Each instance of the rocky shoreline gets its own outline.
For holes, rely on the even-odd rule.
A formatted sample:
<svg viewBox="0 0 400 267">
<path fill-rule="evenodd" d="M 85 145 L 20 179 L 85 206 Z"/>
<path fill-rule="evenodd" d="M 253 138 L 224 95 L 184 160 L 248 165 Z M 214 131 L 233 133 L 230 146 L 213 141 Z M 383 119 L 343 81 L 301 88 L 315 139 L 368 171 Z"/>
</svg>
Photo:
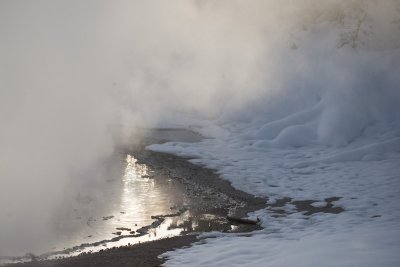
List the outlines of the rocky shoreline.
<svg viewBox="0 0 400 267">
<path fill-rule="evenodd" d="M 164 259 L 158 257 L 161 253 L 182 247 L 187 246 L 198 240 L 198 233 L 210 231 L 224 231 L 247 232 L 260 229 L 259 225 L 238 224 L 232 231 L 231 226 L 233 222 L 228 220 L 227 216 L 244 217 L 247 213 L 266 207 L 266 199 L 256 197 L 233 188 L 230 183 L 222 179 L 213 171 L 186 161 L 189 159 L 172 155 L 145 150 L 146 144 L 163 141 L 159 138 L 155 139 L 150 138 L 138 145 L 126 146 L 120 149 L 123 154 L 134 154 L 140 164 L 145 164 L 157 172 L 162 174 L 166 177 L 185 185 L 189 197 L 193 205 L 187 208 L 191 210 L 191 217 L 183 224 L 187 224 L 181 236 L 168 238 L 116 248 L 105 249 L 95 253 L 82 253 L 77 256 L 51 260 L 35 260 L 23 263 L 11 264 L 6 266 L 135 266 L 157 266 L 163 263 Z M 165 214 L 154 217 L 155 222 L 138 234 L 146 234 L 149 229 L 157 227 L 164 219 L 179 214 Z M 192 219 L 201 226 L 195 229 L 190 224 Z M 125 236 L 115 236 L 117 240 Z M 210 217 L 202 220 L 205 214 Z"/>
<path fill-rule="evenodd" d="M 187 141 L 199 139 L 197 134 L 186 130 L 174 129 L 165 129 L 161 131 L 155 131 L 155 137 L 150 136 L 139 144 L 131 145 L 125 144 L 118 149 L 124 154 L 133 154 L 140 164 L 145 164 L 162 176 L 184 185 L 191 205 L 180 209 L 175 213 L 152 216 L 153 223 L 136 232 L 140 235 L 145 235 L 150 230 L 160 225 L 166 218 L 180 215 L 190 209 L 191 214 L 182 225 L 176 226 L 185 230 L 178 236 L 114 248 L 106 249 L 93 253 L 82 253 L 77 256 L 53 260 L 36 261 L 7 265 L 16 267 L 21 266 L 41 267 L 46 266 L 160 266 L 166 259 L 158 257 L 165 252 L 188 246 L 197 241 L 200 233 L 211 231 L 232 232 L 249 232 L 262 228 L 257 221 L 238 220 L 234 218 L 243 218 L 250 212 L 267 208 L 273 217 L 287 216 L 287 212 L 282 208 L 287 204 L 292 204 L 295 212 L 301 212 L 307 216 L 317 212 L 332 213 L 342 213 L 344 209 L 335 206 L 331 203 L 340 199 L 340 197 L 334 197 L 326 199 L 326 206 L 313 207 L 314 200 L 296 201 L 290 198 L 277 199 L 273 204 L 267 204 L 267 199 L 257 197 L 233 188 L 229 182 L 220 178 L 214 171 L 191 163 L 185 158 L 173 155 L 146 150 L 146 146 L 152 143 L 168 141 L 170 137 L 177 135 L 184 136 Z M 192 222 L 196 220 L 197 228 L 193 228 Z M 121 239 L 127 236 L 117 236 L 116 239 Z M 168 138 L 159 138 L 167 134 Z M 231 225 L 235 225 L 233 231 Z"/>
</svg>

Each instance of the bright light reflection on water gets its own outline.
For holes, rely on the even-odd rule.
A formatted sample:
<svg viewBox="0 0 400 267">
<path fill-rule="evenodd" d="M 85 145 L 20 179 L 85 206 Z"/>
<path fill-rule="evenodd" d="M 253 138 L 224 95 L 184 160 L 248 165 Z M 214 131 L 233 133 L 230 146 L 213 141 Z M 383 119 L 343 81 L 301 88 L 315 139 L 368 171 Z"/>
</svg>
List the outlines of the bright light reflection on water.
<svg viewBox="0 0 400 267">
<path fill-rule="evenodd" d="M 96 252 L 104 249 L 145 242 L 186 233 L 217 230 L 222 231 L 229 231 L 233 229 L 226 221 L 225 217 L 204 213 L 194 212 L 191 208 L 188 197 L 188 193 L 183 185 L 176 180 L 165 176 L 159 171 L 155 171 L 145 165 L 140 163 L 131 155 L 126 155 L 122 161 L 123 171 L 119 177 L 112 177 L 92 186 L 94 190 L 82 190 L 78 192 L 73 207 L 66 204 L 55 217 L 49 232 L 53 232 L 45 247 L 35 248 L 24 253 L 29 252 L 49 259 L 66 256 L 74 256 L 84 252 Z M 174 216 L 153 218 L 152 216 L 174 214 Z M 15 261 L 26 261 L 30 258 L 20 258 Z M 183 207 L 189 207 L 187 211 L 183 212 Z M 207 203 L 208 207 L 214 203 Z M 200 205 L 197 201 L 195 205 Z"/>
<path fill-rule="evenodd" d="M 85 246 L 71 251 L 68 255 L 75 255 L 82 252 L 95 251 L 106 248 L 115 247 L 179 235 L 183 229 L 178 228 L 170 229 L 172 223 L 179 224 L 179 220 L 185 217 L 187 213 L 177 217 L 167 218 L 157 227 L 150 229 L 148 233 L 137 237 L 128 237 L 112 242 L 104 242 L 95 246 L 89 245 L 97 242 L 114 238 L 132 235 L 141 235 L 136 231 L 141 228 L 152 224 L 156 220 L 152 216 L 176 213 L 186 203 L 186 197 L 182 185 L 149 169 L 146 165 L 138 163 L 132 155 L 127 155 L 125 159 L 123 176 L 118 179 L 110 179 L 101 184 L 101 188 L 85 192 L 79 192 L 76 198 L 77 205 L 73 207 L 65 207 L 67 210 L 54 219 L 53 225 L 55 232 L 46 246 L 28 251 L 38 255 L 52 251 L 60 251 L 52 257 L 67 255 L 61 251 L 84 244 Z"/>
</svg>

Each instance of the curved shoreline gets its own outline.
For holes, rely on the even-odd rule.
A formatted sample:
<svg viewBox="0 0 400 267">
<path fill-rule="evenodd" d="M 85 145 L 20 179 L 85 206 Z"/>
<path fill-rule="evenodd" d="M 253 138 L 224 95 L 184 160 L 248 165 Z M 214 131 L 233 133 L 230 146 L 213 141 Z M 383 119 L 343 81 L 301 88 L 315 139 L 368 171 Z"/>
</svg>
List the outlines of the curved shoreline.
<svg viewBox="0 0 400 267">
<path fill-rule="evenodd" d="M 149 140 L 139 145 L 125 146 L 121 149 L 124 153 L 131 154 L 135 154 L 139 163 L 145 164 L 164 174 L 171 179 L 176 180 L 186 185 L 195 201 L 200 203 L 195 208 L 202 212 L 207 212 L 217 214 L 224 218 L 229 215 L 240 217 L 244 217 L 248 213 L 266 207 L 266 199 L 262 198 L 258 198 L 246 193 L 233 188 L 229 182 L 221 179 L 214 171 L 188 162 L 188 159 L 169 154 L 150 151 L 145 149 L 146 145 L 156 142 L 160 142 L 160 140 Z M 107 249 L 94 253 L 84 253 L 77 256 L 52 260 L 34 261 L 23 263 L 11 264 L 5 266 L 157 266 L 166 261 L 157 257 L 165 252 L 186 246 L 198 241 L 196 232 L 173 237 L 116 248 Z M 261 228 L 257 225 L 253 226 L 244 225 L 238 227 L 235 232 L 246 232 Z M 219 201 L 226 201 L 226 203 L 216 203 L 216 205 L 209 205 L 213 200 L 214 196 Z"/>
</svg>

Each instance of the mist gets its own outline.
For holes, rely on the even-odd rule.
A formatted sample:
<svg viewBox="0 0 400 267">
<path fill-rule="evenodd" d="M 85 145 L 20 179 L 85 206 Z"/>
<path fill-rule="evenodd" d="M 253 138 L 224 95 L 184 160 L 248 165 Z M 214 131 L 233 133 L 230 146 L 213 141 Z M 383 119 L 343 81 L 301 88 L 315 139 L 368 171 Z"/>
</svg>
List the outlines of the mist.
<svg viewBox="0 0 400 267">
<path fill-rule="evenodd" d="M 307 138 L 300 144 L 315 143 L 338 146 L 347 145 L 369 125 L 386 124 L 399 130 L 400 78 L 400 6 L 398 1 L 322 1 L 311 0 L 278 2 L 258 0 L 246 1 L 177 0 L 171 1 L 25 1 L 5 0 L 0 3 L 0 214 L 0 249 L 10 245 L 10 239 L 17 246 L 21 243 L 37 242 L 45 232 L 50 215 L 62 205 L 66 195 L 72 195 L 80 181 L 94 179 L 88 172 L 113 153 L 115 145 L 124 138 L 137 139 L 135 129 L 139 127 L 156 127 L 179 120 L 182 114 L 214 121 L 220 124 L 238 121 L 260 121 L 258 138 L 274 139 L 280 132 L 273 133 L 269 123 L 303 111 L 313 110 L 301 123 L 309 122 Z"/>
</svg>

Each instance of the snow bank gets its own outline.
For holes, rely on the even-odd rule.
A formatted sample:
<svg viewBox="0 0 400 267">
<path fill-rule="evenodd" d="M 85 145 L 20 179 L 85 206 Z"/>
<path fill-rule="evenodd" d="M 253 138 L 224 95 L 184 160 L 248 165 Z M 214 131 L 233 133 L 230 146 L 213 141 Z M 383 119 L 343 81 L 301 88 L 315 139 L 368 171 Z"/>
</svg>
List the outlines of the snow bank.
<svg viewBox="0 0 400 267">
<path fill-rule="evenodd" d="M 399 134 L 394 132 L 359 137 L 345 147 L 334 147 L 317 144 L 304 146 L 300 148 L 286 147 L 258 146 L 255 140 L 236 139 L 233 134 L 219 138 L 205 140 L 197 144 L 186 144 L 173 142 L 161 145 L 150 145 L 149 149 L 193 157 L 191 161 L 217 170 L 223 178 L 232 182 L 233 186 L 255 195 L 268 197 L 270 203 L 283 197 L 290 197 L 296 200 L 316 200 L 313 207 L 322 207 L 326 204 L 325 199 L 331 197 L 341 197 L 334 205 L 346 210 L 339 214 L 316 213 L 308 217 L 294 210 L 293 205 L 282 207 L 291 215 L 281 218 L 273 218 L 274 209 L 260 210 L 249 216 L 261 218 L 265 230 L 255 233 L 253 237 L 228 236 L 208 239 L 190 248 L 164 254 L 168 259 L 166 266 L 341 266 L 398 266 L 400 262 L 400 212 L 398 208 L 400 192 L 400 165 Z M 368 129 L 365 132 L 376 132 Z"/>
<path fill-rule="evenodd" d="M 400 210 L 398 204 L 400 200 L 400 51 L 398 43 L 384 34 L 386 29 L 381 24 L 384 20 L 390 33 L 395 33 L 393 24 L 398 16 L 395 2 L 389 1 L 382 6 L 375 5 L 373 1 L 333 1 L 326 5 L 315 5 L 323 11 L 314 17 L 315 21 L 303 24 L 304 32 L 298 24 L 292 27 L 290 33 L 294 36 L 292 50 L 280 48 L 281 43 L 272 38 L 276 48 L 269 59 L 279 65 L 274 71 L 275 78 L 265 82 L 266 91 L 236 108 L 230 107 L 222 111 L 219 118 L 209 122 L 195 123 L 197 131 L 207 135 L 207 129 L 213 129 L 210 139 L 206 139 L 197 144 L 170 143 L 149 146 L 148 149 L 192 157 L 192 162 L 217 170 L 221 177 L 231 182 L 233 186 L 254 195 L 268 197 L 270 203 L 285 196 L 296 200 L 314 200 L 314 208 L 326 206 L 327 198 L 336 197 L 340 199 L 332 205 L 345 209 L 341 214 L 318 213 L 308 216 L 296 210 L 293 204 L 288 204 L 281 208 L 289 214 L 283 217 L 274 218 L 274 208 L 268 208 L 249 215 L 261 218 L 265 229 L 249 237 L 230 235 L 206 240 L 190 248 L 167 253 L 167 266 L 383 266 L 400 266 Z"/>
<path fill-rule="evenodd" d="M 310 234 L 301 238 L 284 239 L 271 236 L 256 235 L 252 237 L 226 237 L 207 240 L 207 244 L 199 245 L 186 249 L 164 254 L 164 256 L 171 257 L 167 264 L 169 266 L 268 266 L 284 267 L 289 266 L 308 267 L 333 266 L 337 267 L 360 266 L 368 267 L 385 266 L 396 266 L 400 262 L 392 256 L 400 252 L 397 246 L 400 235 L 400 231 L 388 233 L 387 231 L 368 231 L 363 229 L 347 233 L 342 233 L 331 235 Z"/>
<path fill-rule="evenodd" d="M 301 111 L 290 115 L 282 119 L 270 122 L 261 127 L 261 129 L 257 132 L 256 137 L 259 139 L 269 139 L 278 138 L 281 133 L 286 129 L 293 126 L 302 125 L 310 121 L 315 121 L 318 116 L 321 112 L 321 106 L 320 104 L 308 110 Z"/>
</svg>

